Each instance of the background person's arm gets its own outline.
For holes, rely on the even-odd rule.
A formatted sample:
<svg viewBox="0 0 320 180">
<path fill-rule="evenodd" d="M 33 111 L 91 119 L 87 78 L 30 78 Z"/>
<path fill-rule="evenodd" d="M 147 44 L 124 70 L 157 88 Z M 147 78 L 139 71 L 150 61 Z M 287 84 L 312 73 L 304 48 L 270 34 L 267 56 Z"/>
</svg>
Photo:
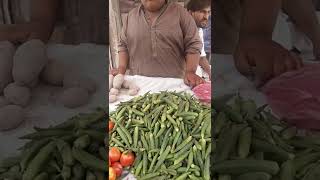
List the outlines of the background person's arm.
<svg viewBox="0 0 320 180">
<path fill-rule="evenodd" d="M 319 39 L 320 28 L 316 13 L 315 8 L 311 0 L 283 0 L 283 8 L 284 12 L 288 15 L 295 25 L 303 32 L 312 40 Z"/>
<path fill-rule="evenodd" d="M 57 13 L 58 1 L 56 0 L 31 0 L 31 15 L 30 22 L 22 24 L 0 25 L 0 41 L 7 40 L 13 42 L 22 42 L 26 41 L 30 39 L 39 39 L 46 42 L 50 39 L 51 34 L 53 31 Z"/>
<path fill-rule="evenodd" d="M 200 59 L 199 64 L 201 68 L 202 66 L 202 69 L 209 75 L 210 81 L 211 79 L 211 70 L 210 65 L 206 57 L 200 57 Z"/>
<path fill-rule="evenodd" d="M 314 5 L 311 0 L 283 0 L 283 9 L 285 13 L 289 16 L 293 23 L 301 32 L 305 33 L 308 38 L 312 41 L 314 49 L 314 54 L 319 61 L 320 57 L 320 26 L 316 13 Z"/>
</svg>

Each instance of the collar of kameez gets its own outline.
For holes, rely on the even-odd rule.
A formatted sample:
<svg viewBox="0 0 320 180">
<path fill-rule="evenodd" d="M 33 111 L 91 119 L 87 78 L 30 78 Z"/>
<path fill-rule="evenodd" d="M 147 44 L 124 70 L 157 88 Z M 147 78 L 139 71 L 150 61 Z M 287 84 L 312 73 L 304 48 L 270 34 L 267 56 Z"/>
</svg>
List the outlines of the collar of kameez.
<svg viewBox="0 0 320 180">
<path fill-rule="evenodd" d="M 170 3 L 171 3 L 173 2 L 168 2 L 168 0 L 165 0 L 165 4 L 161 7 L 159 16 L 161 16 L 163 13 L 167 8 Z M 141 12 L 145 14 L 145 10 L 143 5 L 142 2 L 139 6 L 139 10 L 140 14 Z"/>
</svg>

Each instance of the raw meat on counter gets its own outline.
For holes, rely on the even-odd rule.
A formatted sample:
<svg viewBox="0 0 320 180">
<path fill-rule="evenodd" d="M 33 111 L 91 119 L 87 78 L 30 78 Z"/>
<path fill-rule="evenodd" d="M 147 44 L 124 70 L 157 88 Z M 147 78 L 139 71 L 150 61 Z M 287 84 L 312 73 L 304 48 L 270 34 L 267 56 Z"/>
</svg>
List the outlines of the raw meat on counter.
<svg viewBox="0 0 320 180">
<path fill-rule="evenodd" d="M 309 129 L 320 130 L 320 64 L 308 64 L 300 70 L 295 71 L 286 73 L 274 79 L 269 82 L 263 87 L 263 91 L 267 97 L 268 104 L 269 104 L 273 112 L 281 118 L 290 123 L 300 128 Z"/>
</svg>

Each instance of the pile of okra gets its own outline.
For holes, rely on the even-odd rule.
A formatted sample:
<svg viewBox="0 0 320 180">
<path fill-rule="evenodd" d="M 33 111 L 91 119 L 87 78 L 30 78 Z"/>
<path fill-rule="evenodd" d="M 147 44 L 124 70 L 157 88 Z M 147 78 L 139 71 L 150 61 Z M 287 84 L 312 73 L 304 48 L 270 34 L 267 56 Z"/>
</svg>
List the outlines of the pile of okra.
<svg viewBox="0 0 320 180">
<path fill-rule="evenodd" d="M 213 173 L 213 179 L 218 180 L 316 180 L 320 179 L 320 137 L 301 136 L 298 130 L 294 127 L 288 125 L 274 116 L 270 112 L 266 110 L 266 106 L 257 107 L 254 101 L 249 100 L 245 100 L 239 96 L 236 96 L 231 103 L 227 103 L 233 96 L 227 95 L 213 100 L 213 137 L 212 162 L 211 169 Z"/>
<path fill-rule="evenodd" d="M 165 92 L 151 94 L 147 92 L 144 96 L 139 96 L 127 102 L 120 104 L 116 110 L 111 116 L 110 119 L 115 122 L 115 126 L 110 134 L 109 147 L 118 147 L 121 151 L 129 150 L 133 151 L 136 157 L 134 164 L 130 171 L 138 180 L 151 179 L 164 179 L 162 180 L 175 179 L 179 180 L 186 179 L 199 179 L 210 180 L 210 174 L 211 134 L 211 108 L 202 104 L 189 94 L 165 91 Z"/>
<path fill-rule="evenodd" d="M 5 158 L 7 159 L 0 161 L 0 179 L 21 180 L 65 180 L 69 179 L 76 180 L 105 180 L 107 172 L 107 151 L 104 143 L 104 139 L 106 135 L 106 111 L 101 108 L 97 108 L 94 112 L 79 114 L 56 126 L 47 128 L 34 128 L 36 132 L 26 135 L 20 138 L 30 141 L 20 148 L 20 152 L 18 156 Z"/>
</svg>

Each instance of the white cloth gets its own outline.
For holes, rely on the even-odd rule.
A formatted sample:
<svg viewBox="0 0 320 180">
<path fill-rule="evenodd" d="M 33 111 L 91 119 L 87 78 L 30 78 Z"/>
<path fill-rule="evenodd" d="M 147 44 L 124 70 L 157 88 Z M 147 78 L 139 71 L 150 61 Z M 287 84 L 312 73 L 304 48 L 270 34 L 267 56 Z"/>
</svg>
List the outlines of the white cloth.
<svg viewBox="0 0 320 180">
<path fill-rule="evenodd" d="M 266 102 L 265 96 L 255 88 L 254 84 L 249 80 L 245 77 L 239 73 L 234 65 L 234 63 L 232 55 L 213 54 L 214 59 L 213 64 L 214 69 L 213 70 L 213 101 L 214 97 L 223 96 L 221 95 L 232 93 L 240 93 L 243 97 L 255 100 L 258 105 L 264 105 Z"/>
<path fill-rule="evenodd" d="M 124 79 L 134 82 L 140 89 L 140 90 L 137 96 L 142 95 L 148 92 L 153 93 L 155 93 L 168 90 L 168 91 L 187 92 L 193 94 L 193 93 L 190 88 L 190 87 L 184 84 L 183 79 L 171 78 L 152 77 L 140 76 L 136 75 L 134 76 L 130 76 L 126 75 Z M 109 112 L 110 112 L 114 111 L 119 103 L 122 102 L 128 101 L 134 97 L 135 96 L 129 96 L 127 91 L 129 90 L 125 89 L 121 89 L 116 102 L 112 103 L 109 104 Z"/>
</svg>

